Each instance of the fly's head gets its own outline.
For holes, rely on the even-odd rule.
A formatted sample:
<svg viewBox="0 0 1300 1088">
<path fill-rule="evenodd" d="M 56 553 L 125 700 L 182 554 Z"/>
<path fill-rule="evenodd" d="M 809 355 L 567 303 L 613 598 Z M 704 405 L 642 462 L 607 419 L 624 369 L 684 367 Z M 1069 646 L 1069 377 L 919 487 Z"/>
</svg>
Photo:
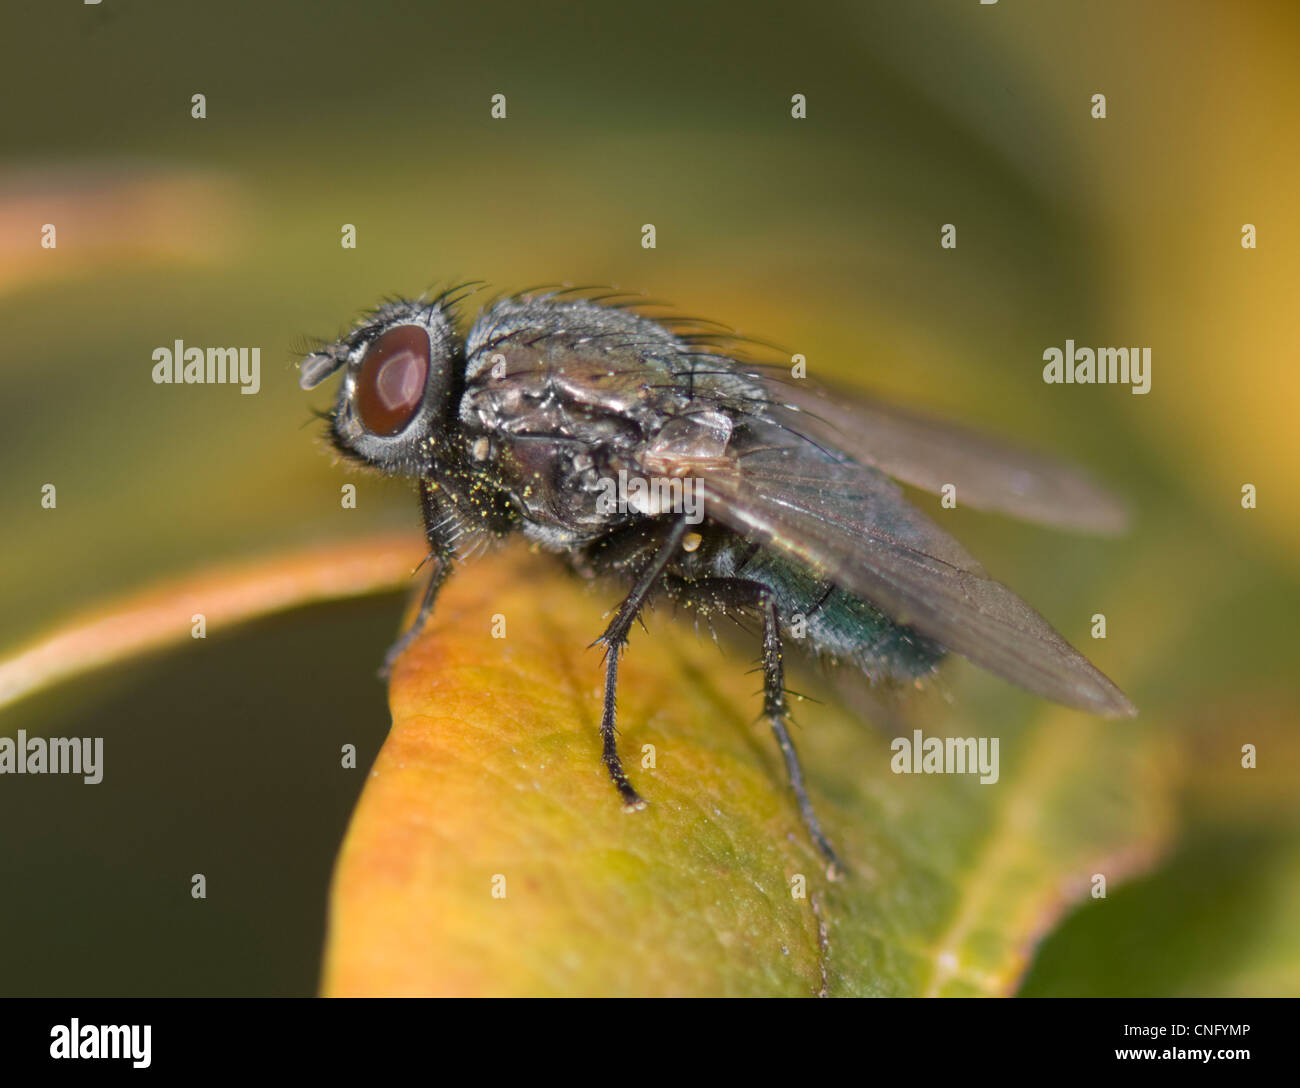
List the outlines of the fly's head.
<svg viewBox="0 0 1300 1088">
<path fill-rule="evenodd" d="M 439 303 L 395 302 L 380 308 L 344 337 L 303 360 L 300 370 L 300 386 L 312 389 L 338 370 L 344 373 L 330 418 L 332 443 L 347 457 L 393 475 L 429 475 L 453 421 L 463 382 L 463 357 L 447 311 Z"/>
</svg>

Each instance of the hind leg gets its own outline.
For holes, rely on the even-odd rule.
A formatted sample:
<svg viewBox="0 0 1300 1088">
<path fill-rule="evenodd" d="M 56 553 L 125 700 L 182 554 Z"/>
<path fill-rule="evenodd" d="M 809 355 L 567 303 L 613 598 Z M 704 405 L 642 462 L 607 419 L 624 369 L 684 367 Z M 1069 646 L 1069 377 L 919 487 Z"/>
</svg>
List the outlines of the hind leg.
<svg viewBox="0 0 1300 1088">
<path fill-rule="evenodd" d="M 681 602 L 698 602 L 702 595 L 724 610 L 729 607 L 755 611 L 762 617 L 762 668 L 764 679 L 764 716 L 768 721 L 784 761 L 790 785 L 804 823 L 817 848 L 835 869 L 844 870 L 843 866 L 822 829 L 808 794 L 801 765 L 789 729 L 791 722 L 784 683 L 783 643 L 776 603 L 768 587 L 758 582 L 741 578 L 707 578 L 690 582 L 682 581 L 675 583 L 676 597 Z"/>
</svg>

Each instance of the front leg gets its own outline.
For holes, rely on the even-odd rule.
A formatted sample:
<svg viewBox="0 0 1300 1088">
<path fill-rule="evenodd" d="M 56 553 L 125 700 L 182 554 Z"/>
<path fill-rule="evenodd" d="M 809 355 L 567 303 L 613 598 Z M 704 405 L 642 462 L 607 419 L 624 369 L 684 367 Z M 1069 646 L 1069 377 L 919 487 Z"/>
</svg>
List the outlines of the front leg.
<svg viewBox="0 0 1300 1088">
<path fill-rule="evenodd" d="M 417 637 L 432 613 L 438 591 L 451 571 L 453 563 L 453 552 L 443 533 L 447 521 L 437 501 L 435 490 L 426 479 L 420 481 L 420 490 L 422 511 L 426 535 L 431 549 L 427 562 L 434 564 L 418 611 L 411 624 L 387 650 L 380 672 L 381 679 L 388 677 L 396 661 Z"/>
<path fill-rule="evenodd" d="M 606 672 L 601 732 L 603 747 L 602 760 L 623 801 L 625 811 L 638 811 L 647 805 L 627 778 L 617 751 L 616 734 L 616 695 L 619 657 L 627 641 L 627 636 L 647 597 L 679 549 L 689 526 L 684 519 L 678 519 L 648 567 L 639 575 L 631 591 L 622 603 L 603 634 L 593 645 L 604 643 Z"/>
<path fill-rule="evenodd" d="M 386 653 L 380 671 L 380 677 L 387 679 L 396 661 L 417 637 L 432 613 L 438 591 L 450 572 L 451 564 L 448 558 L 435 555 L 430 555 L 429 560 L 434 566 L 423 594 L 420 607 L 411 624 L 390 647 Z"/>
</svg>

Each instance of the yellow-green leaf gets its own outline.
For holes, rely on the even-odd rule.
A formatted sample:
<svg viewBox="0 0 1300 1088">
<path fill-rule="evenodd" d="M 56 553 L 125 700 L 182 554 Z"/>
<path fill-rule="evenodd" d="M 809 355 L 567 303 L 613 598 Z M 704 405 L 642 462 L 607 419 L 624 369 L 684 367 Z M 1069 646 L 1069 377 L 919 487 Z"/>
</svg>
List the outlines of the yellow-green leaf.
<svg viewBox="0 0 1300 1088">
<path fill-rule="evenodd" d="M 968 776 L 894 774 L 889 737 L 831 703 L 797 705 L 797 737 L 816 803 L 851 872 L 832 882 L 799 821 L 742 652 L 725 653 L 661 610 L 647 618 L 650 634 L 634 633 L 620 683 L 620 750 L 649 808 L 625 814 L 599 761 L 600 654 L 589 647 L 617 590 L 591 593 L 543 557 L 516 550 L 481 561 L 452 578 L 427 629 L 396 666 L 391 685 L 392 731 L 373 769 L 338 862 L 323 985 L 326 994 L 1007 994 L 1014 989 L 1037 939 L 1065 909 L 1105 909 L 1091 891 L 1101 875 L 1108 886 L 1153 859 L 1171 830 L 1170 759 L 1161 738 L 1141 722 L 1107 722 L 1014 695 L 937 708 L 933 701 L 913 707 L 925 732 L 1000 738 L 999 782 L 983 786 Z M 791 684 L 807 692 L 819 683 L 814 673 Z"/>
</svg>

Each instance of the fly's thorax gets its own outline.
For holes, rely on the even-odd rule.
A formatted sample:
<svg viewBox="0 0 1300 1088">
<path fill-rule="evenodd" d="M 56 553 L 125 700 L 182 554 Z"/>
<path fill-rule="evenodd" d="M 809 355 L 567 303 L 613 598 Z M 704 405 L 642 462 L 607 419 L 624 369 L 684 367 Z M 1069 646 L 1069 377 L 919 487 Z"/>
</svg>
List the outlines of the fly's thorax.
<svg viewBox="0 0 1300 1088">
<path fill-rule="evenodd" d="M 657 430 L 668 416 L 685 405 L 682 397 L 674 390 L 672 373 L 664 366 L 613 366 L 608 356 L 581 350 L 563 350 L 555 343 L 525 348 L 503 349 L 500 365 L 474 373 L 472 360 L 459 410 L 460 422 L 471 432 L 501 439 L 540 437 L 574 441 L 592 447 L 611 445 L 628 453 Z"/>
<path fill-rule="evenodd" d="M 678 407 L 668 371 L 653 373 L 609 366 L 606 358 L 600 365 L 581 351 L 565 353 L 552 344 L 503 352 L 506 361 L 496 373 L 480 370 L 467 383 L 458 414 L 472 460 L 495 476 L 524 519 L 538 524 L 548 537 L 558 532 L 567 538 L 587 539 L 618 526 L 643 510 L 608 502 L 610 487 L 630 471 L 636 474 L 638 457 Z"/>
</svg>

